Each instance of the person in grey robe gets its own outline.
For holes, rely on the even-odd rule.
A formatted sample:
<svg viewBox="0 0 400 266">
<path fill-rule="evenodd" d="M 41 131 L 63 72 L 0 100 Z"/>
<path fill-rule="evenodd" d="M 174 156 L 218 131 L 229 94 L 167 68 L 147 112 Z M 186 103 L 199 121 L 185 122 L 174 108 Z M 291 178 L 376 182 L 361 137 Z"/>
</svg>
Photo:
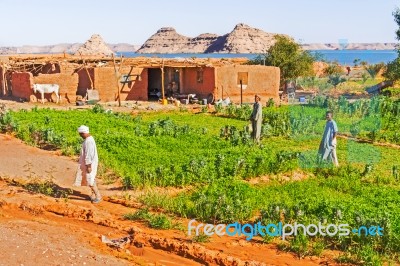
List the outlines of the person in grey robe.
<svg viewBox="0 0 400 266">
<path fill-rule="evenodd" d="M 326 112 L 326 119 L 327 121 L 325 127 L 324 133 L 319 147 L 319 151 L 318 153 L 321 159 L 325 161 L 332 162 L 335 166 L 339 166 L 337 157 L 336 148 L 337 143 L 336 138 L 338 132 L 338 128 L 336 123 L 333 119 L 333 114 L 331 111 L 327 111 L 329 112 Z"/>
<path fill-rule="evenodd" d="M 252 126 L 252 137 L 254 141 L 258 144 L 260 143 L 261 130 L 262 122 L 262 105 L 260 102 L 261 98 L 257 95 L 255 95 L 255 102 L 253 106 L 253 109 L 250 120 L 251 120 Z"/>
</svg>

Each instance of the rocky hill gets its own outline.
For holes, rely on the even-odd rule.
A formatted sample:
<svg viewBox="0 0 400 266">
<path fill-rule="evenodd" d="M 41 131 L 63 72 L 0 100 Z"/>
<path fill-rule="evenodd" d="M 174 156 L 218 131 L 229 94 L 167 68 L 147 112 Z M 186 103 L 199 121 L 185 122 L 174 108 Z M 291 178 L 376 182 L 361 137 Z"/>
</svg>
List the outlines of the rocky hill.
<svg viewBox="0 0 400 266">
<path fill-rule="evenodd" d="M 139 50 L 143 50 L 149 53 L 176 53 L 181 52 L 188 43 L 189 42 L 189 38 L 177 33 L 174 28 L 167 27 L 163 27 L 150 37 L 142 46 Z"/>
<path fill-rule="evenodd" d="M 97 34 L 93 34 L 90 39 L 87 41 L 81 46 L 78 49 L 75 53 L 75 55 L 81 55 L 79 54 L 86 55 L 99 55 L 110 56 L 115 53 L 106 45 L 106 44 L 101 36 Z"/>
<path fill-rule="evenodd" d="M 266 32 L 257 28 L 253 28 L 245 24 L 239 24 L 235 26 L 232 32 L 226 35 L 225 41 L 220 49 L 213 51 L 208 51 L 211 52 L 234 53 L 262 53 L 267 51 L 271 45 L 275 43 L 275 34 Z"/>
<path fill-rule="evenodd" d="M 194 38 L 190 39 L 189 43 L 187 47 L 187 53 L 204 53 L 217 39 L 218 41 L 219 36 L 215 34 L 205 33 Z"/>
<path fill-rule="evenodd" d="M 212 34 L 202 34 L 194 38 L 187 37 L 176 32 L 175 28 L 169 27 L 163 27 L 150 37 L 140 48 L 137 52 L 140 53 L 204 53 L 207 48 L 218 38 L 218 35 Z"/>
<path fill-rule="evenodd" d="M 220 36 L 213 34 L 202 34 L 193 38 L 178 34 L 175 29 L 170 27 L 166 28 L 161 28 L 144 43 L 137 52 L 140 53 L 210 53 L 214 52 L 221 53 L 261 53 L 266 51 L 275 41 L 275 34 L 265 32 L 259 29 L 253 28 L 247 25 L 240 23 L 230 33 Z"/>
<path fill-rule="evenodd" d="M 38 46 L 26 45 L 18 47 L 0 47 L 0 54 L 36 54 L 34 53 L 42 54 L 53 54 L 66 52 L 68 54 L 75 54 L 79 48 L 84 44 L 81 43 L 73 43 L 69 44 L 58 44 L 54 45 Z M 124 43 L 120 43 L 118 44 L 105 44 L 114 52 L 134 52 L 141 46 Z"/>
<path fill-rule="evenodd" d="M 107 44 L 110 49 L 115 52 L 134 52 L 141 47 L 139 45 L 135 45 L 126 43 L 119 43 L 117 44 Z"/>
<path fill-rule="evenodd" d="M 338 43 L 311 43 L 309 44 L 303 44 L 303 49 L 308 50 L 338 50 L 342 49 L 347 50 L 395 50 L 398 44 L 394 43 L 349 43 L 345 45 L 342 45 Z"/>
</svg>

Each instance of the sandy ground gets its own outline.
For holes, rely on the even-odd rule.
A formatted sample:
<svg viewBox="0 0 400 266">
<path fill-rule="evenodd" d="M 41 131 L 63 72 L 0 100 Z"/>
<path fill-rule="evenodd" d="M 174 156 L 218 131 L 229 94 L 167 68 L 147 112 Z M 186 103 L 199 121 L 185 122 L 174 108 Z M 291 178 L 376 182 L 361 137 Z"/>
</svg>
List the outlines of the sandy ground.
<svg viewBox="0 0 400 266">
<path fill-rule="evenodd" d="M 129 265 L 129 263 L 121 259 L 117 259 L 108 255 L 101 255 L 90 247 L 87 243 L 83 242 L 77 237 L 71 234 L 69 228 L 63 228 L 59 226 L 41 222 L 10 219 L 0 220 L 1 224 L 0 231 L 0 242 L 5 244 L 0 245 L 2 251 L 0 254 L 0 265 L 8 266 L 9 265 Z"/>
<path fill-rule="evenodd" d="M 29 177 L 37 176 L 45 178 L 52 176 L 55 178 L 60 185 L 71 185 L 77 169 L 78 163 L 67 157 L 59 156 L 59 152 L 41 150 L 27 145 L 21 141 L 9 135 L 0 135 L 0 140 L 2 153 L 0 158 L 0 175 L 4 176 L 8 176 L 12 178 L 19 177 L 25 177 L 29 180 Z"/>
</svg>

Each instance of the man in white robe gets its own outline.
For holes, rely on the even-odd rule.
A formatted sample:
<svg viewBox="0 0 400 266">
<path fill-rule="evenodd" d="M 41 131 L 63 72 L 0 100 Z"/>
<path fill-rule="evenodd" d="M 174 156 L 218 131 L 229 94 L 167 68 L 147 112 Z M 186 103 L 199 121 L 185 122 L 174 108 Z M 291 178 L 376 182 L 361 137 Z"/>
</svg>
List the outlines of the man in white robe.
<svg viewBox="0 0 400 266">
<path fill-rule="evenodd" d="M 79 160 L 80 169 L 80 173 L 77 175 L 81 174 L 82 181 L 80 185 L 84 185 L 86 184 L 91 188 L 92 194 L 91 199 L 92 203 L 99 203 L 102 199 L 96 183 L 96 177 L 98 165 L 98 154 L 96 144 L 94 138 L 89 133 L 89 127 L 83 125 L 78 128 L 79 135 L 84 139 L 82 145 Z"/>
</svg>

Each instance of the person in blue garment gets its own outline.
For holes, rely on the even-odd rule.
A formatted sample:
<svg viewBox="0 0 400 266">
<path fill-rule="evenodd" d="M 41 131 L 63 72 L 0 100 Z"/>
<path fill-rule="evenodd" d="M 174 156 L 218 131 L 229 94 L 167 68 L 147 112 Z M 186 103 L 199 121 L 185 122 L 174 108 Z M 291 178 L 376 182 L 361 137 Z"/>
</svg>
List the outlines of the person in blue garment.
<svg viewBox="0 0 400 266">
<path fill-rule="evenodd" d="M 339 166 L 336 150 L 337 142 L 337 138 L 338 128 L 336 123 L 333 119 L 333 114 L 331 111 L 327 111 L 329 112 L 326 112 L 326 119 L 327 121 L 325 127 L 324 133 L 319 147 L 319 151 L 318 153 L 320 157 L 320 159 L 333 163 L 335 166 Z"/>
</svg>

